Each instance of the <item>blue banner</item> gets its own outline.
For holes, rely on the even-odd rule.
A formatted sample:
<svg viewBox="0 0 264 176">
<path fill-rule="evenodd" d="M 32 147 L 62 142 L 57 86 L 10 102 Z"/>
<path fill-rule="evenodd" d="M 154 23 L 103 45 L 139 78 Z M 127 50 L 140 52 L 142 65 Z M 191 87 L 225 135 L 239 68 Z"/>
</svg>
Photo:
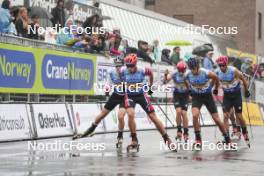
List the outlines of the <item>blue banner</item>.
<svg viewBox="0 0 264 176">
<path fill-rule="evenodd" d="M 0 49 L 0 87 L 21 88 L 32 88 L 35 80 L 36 72 L 36 68 L 35 59 L 32 53 L 30 52 L 18 51 L 6 49 Z"/>
<path fill-rule="evenodd" d="M 42 64 L 42 78 L 43 86 L 48 89 L 57 89 L 80 90 L 90 90 L 93 88 L 94 78 L 94 70 L 95 72 L 94 64 L 92 59 L 86 59 L 74 57 L 71 57 L 55 55 L 47 54 L 46 56 L 45 54 Z"/>
</svg>

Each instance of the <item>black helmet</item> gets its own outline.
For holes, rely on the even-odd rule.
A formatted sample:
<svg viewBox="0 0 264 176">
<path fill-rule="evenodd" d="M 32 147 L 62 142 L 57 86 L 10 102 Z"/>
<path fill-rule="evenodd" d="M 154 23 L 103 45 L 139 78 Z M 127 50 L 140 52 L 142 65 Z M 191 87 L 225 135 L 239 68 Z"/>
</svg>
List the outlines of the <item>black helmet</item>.
<svg viewBox="0 0 264 176">
<path fill-rule="evenodd" d="M 187 64 L 188 64 L 189 69 L 193 69 L 199 67 L 199 62 L 198 58 L 193 57 L 189 59 Z"/>
</svg>

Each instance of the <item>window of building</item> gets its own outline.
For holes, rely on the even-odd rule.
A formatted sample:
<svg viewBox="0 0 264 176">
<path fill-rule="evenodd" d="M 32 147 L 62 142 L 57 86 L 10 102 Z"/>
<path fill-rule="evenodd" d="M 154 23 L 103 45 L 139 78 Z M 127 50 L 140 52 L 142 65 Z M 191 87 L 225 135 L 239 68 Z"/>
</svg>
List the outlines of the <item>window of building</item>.
<svg viewBox="0 0 264 176">
<path fill-rule="evenodd" d="M 145 6 L 154 6 L 155 4 L 155 0 L 145 0 Z"/>
<path fill-rule="evenodd" d="M 192 15 L 185 14 L 187 15 L 173 15 L 173 18 L 184 21 L 188 23 L 194 24 L 194 16 Z"/>
<path fill-rule="evenodd" d="M 258 12 L 258 39 L 262 39 L 262 13 Z"/>
</svg>

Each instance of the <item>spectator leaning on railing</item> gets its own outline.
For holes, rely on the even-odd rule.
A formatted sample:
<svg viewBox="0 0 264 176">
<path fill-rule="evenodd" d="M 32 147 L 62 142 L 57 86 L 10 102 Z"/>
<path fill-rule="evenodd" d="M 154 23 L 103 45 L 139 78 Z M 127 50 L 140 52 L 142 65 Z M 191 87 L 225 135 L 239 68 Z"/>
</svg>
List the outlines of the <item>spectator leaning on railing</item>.
<svg viewBox="0 0 264 176">
<path fill-rule="evenodd" d="M 10 1 L 8 0 L 4 0 L 2 3 L 0 10 L 0 33 L 5 33 L 15 35 L 17 35 L 17 32 L 15 26 L 13 22 L 14 16 L 13 18 L 10 12 Z"/>
<path fill-rule="evenodd" d="M 28 26 L 30 23 L 29 17 L 28 16 L 28 12 L 26 8 L 25 7 L 21 7 L 20 9 L 19 7 L 19 11 L 18 16 L 15 23 L 16 28 L 17 32 L 17 34 L 18 36 L 28 38 Z"/>
</svg>

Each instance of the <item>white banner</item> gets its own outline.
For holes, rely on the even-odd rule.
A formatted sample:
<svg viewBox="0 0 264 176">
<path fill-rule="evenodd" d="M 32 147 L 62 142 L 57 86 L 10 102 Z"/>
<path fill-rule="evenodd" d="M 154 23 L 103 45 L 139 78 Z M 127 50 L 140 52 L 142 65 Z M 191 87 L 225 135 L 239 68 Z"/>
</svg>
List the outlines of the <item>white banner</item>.
<svg viewBox="0 0 264 176">
<path fill-rule="evenodd" d="M 104 90 L 103 92 L 105 84 L 107 81 L 108 76 L 110 71 L 115 68 L 112 59 L 108 60 L 104 57 L 102 56 L 98 56 L 97 59 L 97 71 L 96 76 L 97 76 L 96 80 L 95 89 L 95 94 L 98 95 L 105 95 Z"/>
<path fill-rule="evenodd" d="M 73 112 L 72 112 L 75 125 L 77 129 L 77 133 L 84 133 L 90 126 L 94 121 L 97 114 L 98 115 L 100 112 L 100 104 L 72 104 L 72 108 Z M 102 121 L 98 126 L 96 129 L 96 132 L 103 132 L 105 131 L 104 126 L 104 122 Z"/>
<path fill-rule="evenodd" d="M 70 118 L 69 118 L 65 104 L 33 104 L 34 117 L 37 133 L 37 137 L 47 137 L 62 136 L 74 134 L 70 123 Z"/>
<path fill-rule="evenodd" d="M 32 133 L 30 123 L 28 118 L 29 114 L 26 107 L 28 105 L 22 104 L 0 104 L 0 141 L 7 141 L 24 139 L 28 139 L 32 138 Z"/>
<path fill-rule="evenodd" d="M 259 103 L 264 105 L 264 82 L 262 81 L 255 81 L 255 91 L 256 103 Z"/>
</svg>

